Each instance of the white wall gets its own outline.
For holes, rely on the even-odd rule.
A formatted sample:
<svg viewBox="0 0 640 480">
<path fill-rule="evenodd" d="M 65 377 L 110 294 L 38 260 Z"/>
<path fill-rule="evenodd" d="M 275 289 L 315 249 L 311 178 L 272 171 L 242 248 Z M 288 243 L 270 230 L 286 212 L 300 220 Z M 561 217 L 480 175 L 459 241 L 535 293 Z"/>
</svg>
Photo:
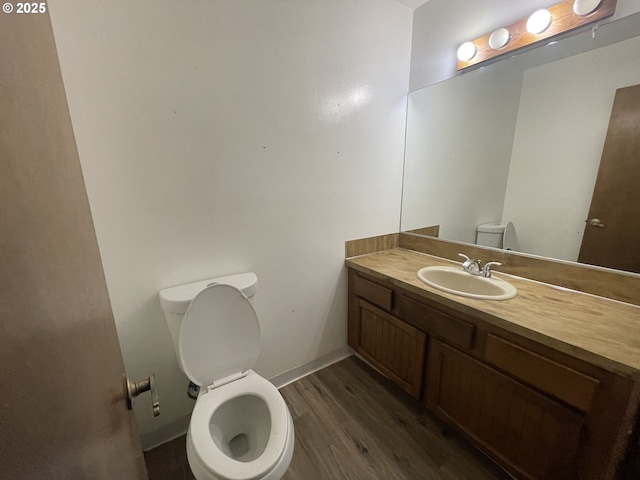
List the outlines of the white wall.
<svg viewBox="0 0 640 480">
<path fill-rule="evenodd" d="M 412 11 L 392 0 L 192 0 L 188 2 L 50 0 L 50 9 L 70 110 L 125 363 L 130 376 L 137 380 L 155 371 L 163 414 L 153 420 L 145 398 L 137 403 L 136 414 L 145 447 L 177 433 L 194 403 L 185 396 L 187 378 L 179 371 L 156 292 L 161 288 L 211 277 L 247 271 L 257 272 L 260 289 L 254 302 L 262 324 L 263 345 L 256 370 L 268 379 L 346 346 L 346 284 L 344 264 L 344 240 L 396 231 L 399 225 L 406 98 L 408 87 Z"/>
<path fill-rule="evenodd" d="M 414 9 L 424 4 L 424 3 L 429 0 L 396 0 L 399 2 L 405 5 L 410 8 Z"/>
<path fill-rule="evenodd" d="M 456 51 L 460 44 L 487 34 L 496 29 L 513 23 L 525 17 L 536 10 L 556 4 L 560 0 L 530 0 L 524 1 L 502 0 L 430 0 L 414 11 L 411 61 L 410 92 L 456 75 Z M 615 14 L 612 19 L 617 19 L 640 11 L 640 0 L 618 0 Z"/>
<path fill-rule="evenodd" d="M 515 135 L 504 209 L 504 220 L 513 221 L 517 229 L 519 248 L 525 252 L 573 261 L 577 259 L 599 165 L 616 89 L 640 83 L 640 36 L 626 41 L 530 69 L 525 72 Z"/>
<path fill-rule="evenodd" d="M 471 243 L 476 242 L 476 225 L 501 220 L 523 75 L 521 71 L 507 62 L 490 69 L 477 70 L 414 92 L 409 95 L 401 230 L 408 230 L 440 224 L 440 237 Z"/>
</svg>

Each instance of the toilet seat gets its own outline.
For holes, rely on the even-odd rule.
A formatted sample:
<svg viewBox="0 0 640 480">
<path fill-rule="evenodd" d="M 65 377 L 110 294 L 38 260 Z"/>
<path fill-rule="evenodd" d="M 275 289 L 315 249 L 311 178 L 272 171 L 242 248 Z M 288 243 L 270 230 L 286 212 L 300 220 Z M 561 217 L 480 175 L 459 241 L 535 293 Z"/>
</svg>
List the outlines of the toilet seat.
<svg viewBox="0 0 640 480">
<path fill-rule="evenodd" d="M 194 408 L 189 428 L 193 451 L 198 458 L 200 465 L 213 476 L 230 480 L 245 480 L 261 478 L 274 468 L 285 452 L 285 445 L 288 437 L 289 421 L 289 416 L 286 404 L 275 386 L 251 370 L 245 377 L 231 382 L 211 390 L 199 397 Z M 232 400 L 243 395 L 252 395 L 260 398 L 265 402 L 271 418 L 271 430 L 268 442 L 262 454 L 253 461 L 244 462 L 233 459 L 222 452 L 214 442 L 210 429 L 211 418 L 219 407 Z"/>
<path fill-rule="evenodd" d="M 254 366 L 260 351 L 261 335 L 258 317 L 251 303 L 243 293 L 234 286 L 223 284 L 213 284 L 204 289 L 195 296 L 184 315 L 178 340 L 180 361 L 186 374 L 192 382 L 201 387 L 207 387 L 218 383 L 223 384 L 225 380 L 239 377 Z"/>
</svg>

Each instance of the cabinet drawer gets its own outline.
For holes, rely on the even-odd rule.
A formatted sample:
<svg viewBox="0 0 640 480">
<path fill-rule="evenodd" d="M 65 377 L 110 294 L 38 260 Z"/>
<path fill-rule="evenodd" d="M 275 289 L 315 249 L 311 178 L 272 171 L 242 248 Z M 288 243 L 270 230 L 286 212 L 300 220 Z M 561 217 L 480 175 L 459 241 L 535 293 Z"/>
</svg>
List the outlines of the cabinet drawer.
<svg viewBox="0 0 640 480">
<path fill-rule="evenodd" d="M 599 385 L 599 381 L 561 364 L 555 362 L 496 336 L 488 333 L 485 352 L 485 361 L 512 375 L 586 412 L 590 410 L 594 394 Z"/>
<path fill-rule="evenodd" d="M 390 311 L 393 303 L 393 291 L 386 287 L 380 285 L 356 275 L 354 281 L 354 287 L 355 295 L 362 298 L 375 305 L 388 311 Z"/>
<path fill-rule="evenodd" d="M 475 327 L 471 324 L 434 309 L 403 295 L 399 295 L 398 300 L 398 307 L 401 318 L 419 329 L 427 332 L 446 341 L 451 344 L 460 348 L 467 349 L 472 347 Z"/>
</svg>

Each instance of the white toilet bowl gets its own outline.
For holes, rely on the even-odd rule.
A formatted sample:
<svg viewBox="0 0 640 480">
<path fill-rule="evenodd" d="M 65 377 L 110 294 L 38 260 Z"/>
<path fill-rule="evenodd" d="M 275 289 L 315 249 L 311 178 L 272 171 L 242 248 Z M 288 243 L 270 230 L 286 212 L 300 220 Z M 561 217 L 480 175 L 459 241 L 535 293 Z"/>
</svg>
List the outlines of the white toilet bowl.
<svg viewBox="0 0 640 480">
<path fill-rule="evenodd" d="M 294 444 L 294 430 L 291 415 L 279 392 L 271 383 L 250 370 L 247 376 L 201 395 L 194 408 L 187 437 L 187 453 L 190 466 L 197 479 L 242 480 L 250 479 L 275 480 L 282 478 L 291 461 Z"/>
<path fill-rule="evenodd" d="M 190 466 L 197 480 L 278 480 L 284 475 L 292 459 L 295 439 L 293 422 L 286 403 L 275 386 L 252 370 L 260 350 L 260 326 L 255 310 L 243 291 L 255 292 L 257 280 L 254 273 L 223 278 L 226 284 L 220 284 L 220 278 L 160 291 L 160 300 L 176 346 L 179 365 L 192 382 L 201 387 L 193 411 L 187 436 L 187 453 Z M 185 298 L 193 297 L 185 312 Z"/>
</svg>

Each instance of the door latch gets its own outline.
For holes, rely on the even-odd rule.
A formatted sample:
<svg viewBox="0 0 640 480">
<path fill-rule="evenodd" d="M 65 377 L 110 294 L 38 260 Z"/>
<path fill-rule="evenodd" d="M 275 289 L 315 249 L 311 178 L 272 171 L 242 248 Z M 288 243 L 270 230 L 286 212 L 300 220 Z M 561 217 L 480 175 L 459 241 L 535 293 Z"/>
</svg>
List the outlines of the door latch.
<svg viewBox="0 0 640 480">
<path fill-rule="evenodd" d="M 605 227 L 605 224 L 601 223 L 601 221 L 597 218 L 593 218 L 587 220 L 588 225 L 593 226 L 599 227 L 601 228 Z"/>
<path fill-rule="evenodd" d="M 149 391 L 151 392 L 151 404 L 153 412 L 153 416 L 156 417 L 161 414 L 156 386 L 155 375 L 152 373 L 149 377 L 138 382 L 133 382 L 126 376 L 127 394 L 127 403 L 130 410 L 133 408 L 133 400 L 142 393 Z"/>
</svg>

